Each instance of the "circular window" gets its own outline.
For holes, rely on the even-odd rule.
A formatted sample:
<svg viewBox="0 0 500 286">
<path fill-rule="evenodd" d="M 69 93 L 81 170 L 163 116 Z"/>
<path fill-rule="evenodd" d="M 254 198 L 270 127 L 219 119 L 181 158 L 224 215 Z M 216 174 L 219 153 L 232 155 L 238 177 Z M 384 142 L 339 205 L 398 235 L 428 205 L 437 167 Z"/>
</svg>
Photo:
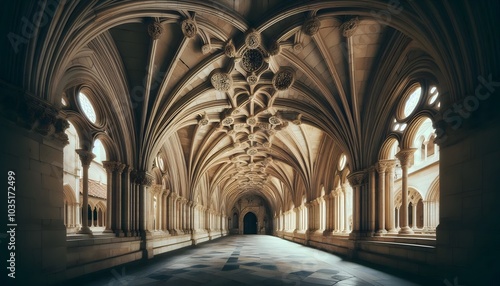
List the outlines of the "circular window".
<svg viewBox="0 0 500 286">
<path fill-rule="evenodd" d="M 90 121 L 95 124 L 97 120 L 97 118 L 95 110 L 91 102 L 88 98 L 84 93 L 80 92 L 78 95 L 78 101 L 80 106 L 83 113 L 87 118 Z"/>
<path fill-rule="evenodd" d="M 421 96 L 421 87 L 419 86 L 413 90 L 406 98 L 406 99 L 403 110 L 403 118 L 406 118 L 413 113 L 417 106 L 420 100 Z"/>
<path fill-rule="evenodd" d="M 342 154 L 340 157 L 338 164 L 338 168 L 341 172 L 345 167 L 347 159 L 345 154 Z"/>
</svg>

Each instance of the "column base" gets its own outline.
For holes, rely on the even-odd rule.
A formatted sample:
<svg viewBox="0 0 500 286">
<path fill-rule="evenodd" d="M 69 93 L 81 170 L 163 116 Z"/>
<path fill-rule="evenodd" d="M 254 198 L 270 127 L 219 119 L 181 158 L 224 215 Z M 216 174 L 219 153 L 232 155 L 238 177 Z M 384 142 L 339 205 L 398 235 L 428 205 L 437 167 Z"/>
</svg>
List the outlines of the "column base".
<svg viewBox="0 0 500 286">
<path fill-rule="evenodd" d="M 87 226 L 82 226 L 82 228 L 76 233 L 81 234 L 87 234 L 92 235 L 93 233 L 91 229 Z"/>
<path fill-rule="evenodd" d="M 384 229 L 381 229 L 374 233 L 374 236 L 382 236 L 388 232 Z"/>
<path fill-rule="evenodd" d="M 402 227 L 399 232 L 398 234 L 412 234 L 414 233 L 412 229 L 410 227 L 406 226 L 404 227 Z"/>
<path fill-rule="evenodd" d="M 114 231 L 110 229 L 106 229 L 102 232 L 105 233 L 114 233 Z"/>
</svg>

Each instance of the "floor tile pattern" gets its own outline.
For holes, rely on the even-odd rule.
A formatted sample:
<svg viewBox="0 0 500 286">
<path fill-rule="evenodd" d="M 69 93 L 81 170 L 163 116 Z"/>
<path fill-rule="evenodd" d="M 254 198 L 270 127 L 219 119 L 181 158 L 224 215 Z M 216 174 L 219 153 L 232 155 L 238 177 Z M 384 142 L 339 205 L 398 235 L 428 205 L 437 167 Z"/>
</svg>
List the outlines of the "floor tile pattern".
<svg viewBox="0 0 500 286">
<path fill-rule="evenodd" d="M 78 279 L 73 285 L 173 285 L 192 286 L 229 285 L 291 285 L 295 286 L 330 285 L 363 285 L 395 285 L 399 286 L 410 285 L 423 285 L 397 276 L 349 261 L 344 260 L 340 257 L 326 252 L 307 247 L 271 236 L 249 235 L 228 237 L 158 256 L 146 262 L 134 263 L 104 271 L 98 274 Z"/>
</svg>

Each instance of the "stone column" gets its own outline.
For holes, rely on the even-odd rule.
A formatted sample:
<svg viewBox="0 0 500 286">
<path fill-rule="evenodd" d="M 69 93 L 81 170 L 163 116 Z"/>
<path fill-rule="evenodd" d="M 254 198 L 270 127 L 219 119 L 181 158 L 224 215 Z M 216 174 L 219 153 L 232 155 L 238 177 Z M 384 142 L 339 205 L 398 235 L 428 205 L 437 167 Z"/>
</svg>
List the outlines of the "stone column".
<svg viewBox="0 0 500 286">
<path fill-rule="evenodd" d="M 348 233 L 349 227 L 348 229 L 347 208 L 347 187 L 344 183 L 341 188 L 340 193 L 341 198 L 340 199 L 340 203 L 341 207 L 340 212 L 341 217 L 340 220 L 340 224 L 342 233 Z"/>
<path fill-rule="evenodd" d="M 139 186 L 139 200 L 138 204 L 139 208 L 139 230 L 141 235 L 145 236 L 147 231 L 147 187 L 151 187 L 153 179 L 152 175 L 145 171 L 138 171 L 136 181 Z"/>
<path fill-rule="evenodd" d="M 362 194 L 363 188 L 366 183 L 366 171 L 360 171 L 350 174 L 347 178 L 353 190 L 353 228 L 350 237 L 355 238 L 359 236 L 364 230 L 361 227 L 362 224 L 361 219 L 363 215 L 367 210 L 363 210 L 361 207 Z"/>
<path fill-rule="evenodd" d="M 116 162 L 110 161 L 103 161 L 103 167 L 106 169 L 107 173 L 107 185 L 106 208 L 106 224 L 105 228 L 104 233 L 112 233 L 113 231 L 112 215 L 113 203 L 113 173 L 116 167 Z"/>
<path fill-rule="evenodd" d="M 377 171 L 379 176 L 378 201 L 378 226 L 377 235 L 379 235 L 383 234 L 387 232 L 385 228 L 385 221 L 386 217 L 385 212 L 386 203 L 385 198 L 385 187 L 386 181 L 385 177 L 387 165 L 383 162 L 382 161 L 378 163 L 377 167 Z"/>
<path fill-rule="evenodd" d="M 93 234 L 88 225 L 88 171 L 91 163 L 95 156 L 92 152 L 82 149 L 77 149 L 76 151 L 80 158 L 82 165 L 82 170 L 83 200 L 82 207 L 83 211 L 82 222 L 82 226 L 78 233 L 85 234 Z"/>
<path fill-rule="evenodd" d="M 114 221 L 116 226 L 115 233 L 118 236 L 123 237 L 124 235 L 122 228 L 122 208 L 123 204 L 122 199 L 122 190 L 121 186 L 122 182 L 122 173 L 126 165 L 119 162 L 116 162 L 116 167 L 114 171 L 114 180 L 113 184 L 114 186 L 114 206 L 113 208 L 115 215 Z"/>
<path fill-rule="evenodd" d="M 122 218 L 122 228 L 125 236 L 131 236 L 131 198 L 131 189 L 130 174 L 132 170 L 132 167 L 124 165 L 122 176 L 122 211 L 123 209 Z"/>
<path fill-rule="evenodd" d="M 412 148 L 410 149 L 402 150 L 395 156 L 400 160 L 402 171 L 402 204 L 401 211 L 402 215 L 401 228 L 398 234 L 412 234 L 413 230 L 408 226 L 408 168 L 410 167 L 413 157 L 414 153 L 416 149 Z"/>
<path fill-rule="evenodd" d="M 417 229 L 417 208 L 418 202 L 416 203 L 412 203 L 412 228 L 413 230 Z"/>
<path fill-rule="evenodd" d="M 393 234 L 398 232 L 395 225 L 395 220 L 394 185 L 395 170 L 396 162 L 395 160 L 383 160 L 386 167 L 386 176 L 385 174 L 386 182 L 385 188 L 386 200 L 386 227 L 389 233 Z"/>
<path fill-rule="evenodd" d="M 370 211 L 369 216 L 369 231 L 373 234 L 376 230 L 376 199 L 376 179 L 375 175 L 376 171 L 375 167 L 371 167 L 369 170 L 369 184 L 370 188 L 369 199 L 369 207 Z"/>
</svg>

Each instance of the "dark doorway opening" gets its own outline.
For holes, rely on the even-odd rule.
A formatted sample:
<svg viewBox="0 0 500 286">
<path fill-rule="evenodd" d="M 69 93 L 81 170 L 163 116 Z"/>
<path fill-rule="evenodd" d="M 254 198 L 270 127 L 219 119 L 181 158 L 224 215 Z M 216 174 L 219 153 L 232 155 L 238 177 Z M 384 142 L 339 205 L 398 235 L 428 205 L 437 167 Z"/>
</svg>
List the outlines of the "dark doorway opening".
<svg viewBox="0 0 500 286">
<path fill-rule="evenodd" d="M 257 218 L 255 214 L 251 212 L 248 212 L 244 217 L 244 228 L 243 233 L 246 234 L 257 234 Z"/>
</svg>

